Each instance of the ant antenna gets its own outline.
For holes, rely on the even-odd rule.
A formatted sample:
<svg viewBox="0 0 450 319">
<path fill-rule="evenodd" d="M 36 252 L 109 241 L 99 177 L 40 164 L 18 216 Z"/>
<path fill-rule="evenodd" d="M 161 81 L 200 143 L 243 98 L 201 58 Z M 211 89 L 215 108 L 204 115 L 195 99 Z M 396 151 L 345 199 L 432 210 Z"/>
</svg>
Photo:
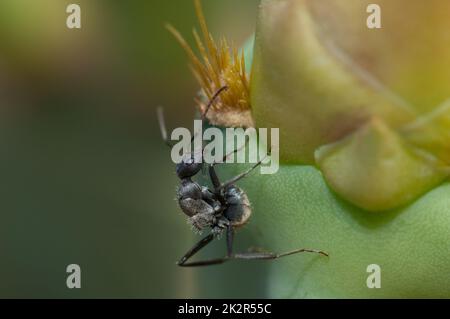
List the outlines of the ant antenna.
<svg viewBox="0 0 450 319">
<path fill-rule="evenodd" d="M 229 87 L 227 86 L 223 86 L 217 91 L 211 99 L 206 107 L 205 111 L 204 112 L 201 117 L 202 121 L 203 120 L 205 119 L 207 114 L 211 107 L 220 95 L 222 93 L 227 90 L 228 90 Z"/>
<path fill-rule="evenodd" d="M 208 104 L 207 105 L 205 110 L 201 116 L 201 120 L 204 121 L 206 118 L 206 116 L 211 107 L 216 101 L 219 97 L 224 91 L 228 90 L 229 87 L 225 85 L 218 90 L 216 92 L 210 100 Z M 191 140 L 191 144 L 194 141 L 196 132 Z M 202 145 L 202 158 L 203 156 L 204 148 Z"/>
<path fill-rule="evenodd" d="M 204 121 L 206 118 L 206 116 L 211 107 L 216 101 L 219 97 L 224 91 L 228 90 L 229 87 L 228 86 L 224 86 L 217 90 L 216 92 L 210 100 L 207 105 L 204 112 L 203 112 L 201 116 L 201 120 Z M 198 132 L 194 132 L 194 134 L 191 139 L 191 144 L 193 143 Z M 201 153 L 201 155 L 203 159 L 204 146 L 202 146 Z M 194 153 L 196 152 L 195 150 Z"/>
<path fill-rule="evenodd" d="M 173 144 L 169 141 L 165 122 L 163 109 L 161 106 L 157 108 L 157 115 L 161 133 L 162 138 L 165 144 L 169 146 L 169 147 L 173 147 Z M 201 121 L 205 120 L 207 114 L 211 107 L 216 101 L 222 92 L 228 90 L 228 86 L 223 86 L 216 92 L 207 105 L 205 110 L 201 116 Z M 195 133 L 193 137 L 192 135 L 191 143 L 193 142 L 195 138 Z M 203 150 L 202 148 L 202 152 L 203 154 Z"/>
<path fill-rule="evenodd" d="M 164 114 L 163 108 L 160 105 L 157 109 L 157 115 L 161 133 L 163 140 L 167 146 L 171 147 L 173 146 L 168 139 L 167 131 L 165 123 Z"/>
<path fill-rule="evenodd" d="M 217 100 L 221 93 L 227 90 L 228 90 L 228 86 L 223 86 L 215 93 L 208 103 L 205 110 L 202 114 L 201 116 L 201 120 L 204 121 L 206 118 L 206 116 L 211 107 L 215 102 Z M 191 139 L 191 142 L 192 144 L 196 136 L 197 132 L 194 132 L 194 134 Z M 203 152 L 203 147 L 202 149 L 202 154 Z"/>
</svg>

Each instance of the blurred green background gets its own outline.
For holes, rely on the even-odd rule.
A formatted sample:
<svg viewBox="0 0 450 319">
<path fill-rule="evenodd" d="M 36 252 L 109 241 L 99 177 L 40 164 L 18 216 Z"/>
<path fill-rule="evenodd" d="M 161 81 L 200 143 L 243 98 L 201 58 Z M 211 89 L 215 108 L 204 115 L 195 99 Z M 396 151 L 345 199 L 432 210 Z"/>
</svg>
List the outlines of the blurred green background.
<svg viewBox="0 0 450 319">
<path fill-rule="evenodd" d="M 192 233 L 174 199 L 177 182 L 169 152 L 161 140 L 155 114 L 156 105 L 165 106 L 168 127 L 191 127 L 195 110 L 193 99 L 199 87 L 188 69 L 185 54 L 164 27 L 164 22 L 172 22 L 192 44 L 191 29 L 197 25 L 192 1 L 182 0 L 105 0 L 75 1 L 53 0 L 1 0 L 0 8 L 0 297 L 57 298 L 176 298 L 265 297 L 265 263 L 233 263 L 195 270 L 178 268 L 174 263 L 200 238 Z M 258 0 L 206 0 L 203 5 L 212 32 L 216 37 L 225 35 L 240 45 L 254 32 Z M 75 2 L 82 7 L 82 30 L 69 30 L 66 26 L 66 6 Z M 81 289 L 67 289 L 66 284 L 66 265 L 79 263 L 82 272 Z M 259 231 L 251 223 L 238 237 L 238 248 L 258 244 Z M 211 245 L 205 256 L 222 256 L 226 245 L 222 240 Z"/>
</svg>

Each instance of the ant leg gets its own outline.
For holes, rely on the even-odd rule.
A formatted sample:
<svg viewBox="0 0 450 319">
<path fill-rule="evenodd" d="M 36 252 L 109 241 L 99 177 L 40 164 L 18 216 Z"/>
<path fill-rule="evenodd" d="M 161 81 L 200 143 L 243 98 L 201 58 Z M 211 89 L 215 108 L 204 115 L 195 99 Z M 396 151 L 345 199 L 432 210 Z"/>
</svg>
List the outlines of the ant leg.
<svg viewBox="0 0 450 319">
<path fill-rule="evenodd" d="M 306 252 L 311 253 L 316 253 L 328 257 L 329 255 L 323 251 L 303 248 L 279 254 L 268 252 L 241 253 L 233 254 L 232 251 L 234 236 L 234 228 L 230 225 L 227 229 L 226 237 L 227 243 L 227 260 L 234 259 L 240 259 L 253 260 L 257 259 L 261 260 L 276 259 L 294 254 Z"/>
<path fill-rule="evenodd" d="M 214 164 L 211 164 L 209 167 L 209 172 L 210 178 L 215 190 L 219 189 L 221 185 L 221 183 L 218 177 L 214 167 Z"/>
<path fill-rule="evenodd" d="M 274 253 L 270 252 L 266 252 L 244 253 L 240 253 L 231 255 L 229 258 L 235 259 L 254 260 L 268 260 L 281 258 L 287 256 L 305 252 L 310 253 L 314 253 L 322 255 L 328 257 L 328 253 L 318 250 L 310 249 L 302 248 L 304 249 L 299 249 L 279 254 Z"/>
<path fill-rule="evenodd" d="M 215 162 L 209 165 L 209 174 L 213 185 L 215 189 L 215 190 L 219 190 L 221 187 L 221 183 L 215 170 L 214 166 L 218 164 L 221 164 L 219 162 Z M 231 152 L 225 155 L 224 156 L 221 163 L 226 162 L 226 160 L 229 156 L 238 152 L 248 144 L 248 139 L 245 144 L 239 148 L 238 148 Z"/>
<path fill-rule="evenodd" d="M 228 226 L 226 235 L 227 249 L 227 256 L 223 258 L 212 259 L 201 261 L 187 263 L 187 260 L 207 245 L 214 239 L 214 235 L 212 233 L 203 239 L 198 243 L 189 251 L 183 256 L 177 264 L 183 267 L 190 267 L 205 266 L 221 264 L 229 260 L 234 258 L 232 255 L 232 250 L 234 235 L 234 230 L 232 226 Z"/>
<path fill-rule="evenodd" d="M 221 264 L 233 259 L 248 260 L 272 260 L 299 253 L 314 253 L 329 257 L 328 253 L 318 250 L 303 248 L 279 254 L 268 252 L 242 253 L 232 254 L 232 248 L 234 236 L 234 230 L 231 225 L 227 230 L 227 256 L 223 258 L 212 259 L 188 263 L 187 262 L 190 258 L 207 245 L 214 239 L 214 235 L 211 234 L 204 238 L 183 256 L 177 264 L 182 267 L 192 267 L 216 265 Z"/>
<path fill-rule="evenodd" d="M 232 225 L 228 226 L 226 235 L 227 247 L 227 257 L 231 257 L 232 255 L 233 246 L 234 236 L 234 229 Z"/>
<path fill-rule="evenodd" d="M 220 185 L 217 190 L 220 190 L 225 188 L 233 184 L 249 175 L 250 173 L 260 165 L 265 158 L 264 158 L 250 168 L 246 171 L 238 175 L 226 182 Z"/>
<path fill-rule="evenodd" d="M 224 155 L 221 162 L 214 162 L 210 165 L 214 165 L 226 163 L 226 161 L 230 156 L 235 154 L 242 150 L 243 149 L 248 145 L 249 141 L 249 139 L 246 139 L 245 144 L 236 149 L 232 151 L 227 154 Z"/>
<path fill-rule="evenodd" d="M 188 263 L 187 262 L 190 258 L 207 245 L 214 239 L 214 235 L 210 234 L 201 240 L 190 250 L 177 262 L 177 265 L 183 267 L 189 267 L 206 266 L 220 264 L 225 262 L 229 259 L 227 258 L 212 259 L 208 260 L 200 261 Z"/>
</svg>

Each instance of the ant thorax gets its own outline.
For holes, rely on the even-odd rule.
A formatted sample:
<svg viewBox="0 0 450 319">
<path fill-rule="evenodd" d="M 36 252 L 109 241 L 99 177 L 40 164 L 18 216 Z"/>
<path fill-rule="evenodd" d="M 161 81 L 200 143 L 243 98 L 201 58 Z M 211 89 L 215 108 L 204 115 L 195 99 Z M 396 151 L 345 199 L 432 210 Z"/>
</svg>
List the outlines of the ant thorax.
<svg viewBox="0 0 450 319">
<path fill-rule="evenodd" d="M 224 212 L 224 216 L 230 221 L 231 225 L 237 228 L 241 227 L 247 223 L 252 213 L 251 206 L 250 202 L 246 193 L 241 189 L 235 185 L 230 185 L 225 191 L 225 198 L 227 205 L 227 207 Z"/>
</svg>

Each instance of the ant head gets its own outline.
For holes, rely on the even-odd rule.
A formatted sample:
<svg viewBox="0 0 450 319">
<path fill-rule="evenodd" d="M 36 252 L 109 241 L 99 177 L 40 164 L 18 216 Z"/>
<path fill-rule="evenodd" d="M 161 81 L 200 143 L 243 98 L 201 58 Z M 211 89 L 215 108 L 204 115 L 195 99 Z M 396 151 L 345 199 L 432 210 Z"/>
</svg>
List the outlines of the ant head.
<svg viewBox="0 0 450 319">
<path fill-rule="evenodd" d="M 193 177 L 195 175 L 202 169 L 203 165 L 204 164 L 200 162 L 195 160 L 196 159 L 194 154 L 189 154 L 183 158 L 182 162 L 176 165 L 176 170 L 177 176 L 181 179 Z"/>
</svg>

